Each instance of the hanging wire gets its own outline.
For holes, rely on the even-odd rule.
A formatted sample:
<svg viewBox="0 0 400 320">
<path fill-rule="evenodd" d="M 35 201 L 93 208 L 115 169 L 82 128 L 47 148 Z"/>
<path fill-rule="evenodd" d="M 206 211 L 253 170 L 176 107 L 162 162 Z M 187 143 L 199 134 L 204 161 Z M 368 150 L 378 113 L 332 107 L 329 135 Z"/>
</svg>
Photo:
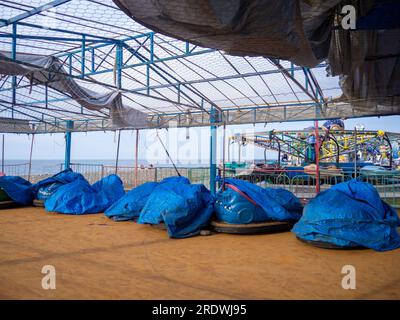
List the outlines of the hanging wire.
<svg viewBox="0 0 400 320">
<path fill-rule="evenodd" d="M 168 151 L 166 147 L 163 142 L 158 133 L 158 129 L 156 132 L 156 135 L 162 146 L 166 153 L 174 168 L 178 176 L 182 176 L 181 175 L 177 168 Z"/>
</svg>

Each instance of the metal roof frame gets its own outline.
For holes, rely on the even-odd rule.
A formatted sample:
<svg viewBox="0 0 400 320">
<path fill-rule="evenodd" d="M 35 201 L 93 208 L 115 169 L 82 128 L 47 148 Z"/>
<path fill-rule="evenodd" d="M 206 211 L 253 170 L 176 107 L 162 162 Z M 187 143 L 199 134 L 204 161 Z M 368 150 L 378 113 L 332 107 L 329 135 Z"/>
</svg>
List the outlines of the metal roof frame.
<svg viewBox="0 0 400 320">
<path fill-rule="evenodd" d="M 0 6 L 6 16 L 0 18 L 0 51 L 11 51 L 14 60 L 18 52 L 56 56 L 62 62 L 64 70 L 81 85 L 96 90 L 119 90 L 123 95 L 124 104 L 147 113 L 149 128 L 203 126 L 226 124 L 240 124 L 323 119 L 374 115 L 367 111 L 355 114 L 351 104 L 332 102 L 329 97 L 336 97 L 342 94 L 336 79 L 324 77 L 325 62 L 319 65 L 312 70 L 294 65 L 290 62 L 258 57 L 244 57 L 230 56 L 218 50 L 203 48 L 153 32 L 135 22 L 121 12 L 111 0 L 101 2 L 90 0 L 28 0 L 23 4 L 10 0 L 4 0 Z M 25 120 L 31 129 L 29 133 L 66 132 L 66 123 L 71 120 L 75 122 L 74 131 L 115 130 L 111 125 L 108 111 L 87 110 L 67 95 L 48 88 L 47 84 L 31 84 L 26 78 L 17 76 L 5 76 L 0 79 L 0 118 L 9 119 L 8 132 L 18 132 L 20 121 Z M 381 114 L 393 114 L 382 107 Z M 215 118 L 211 116 L 211 110 L 216 110 Z M 15 122 L 15 131 L 11 130 Z"/>
</svg>

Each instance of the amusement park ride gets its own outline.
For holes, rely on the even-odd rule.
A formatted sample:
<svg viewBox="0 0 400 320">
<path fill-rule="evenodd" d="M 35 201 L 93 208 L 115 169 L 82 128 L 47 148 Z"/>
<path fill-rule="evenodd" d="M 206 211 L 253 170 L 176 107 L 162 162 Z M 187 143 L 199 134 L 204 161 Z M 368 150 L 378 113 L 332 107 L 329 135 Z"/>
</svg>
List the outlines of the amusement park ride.
<svg viewBox="0 0 400 320">
<path fill-rule="evenodd" d="M 362 126 L 353 130 L 344 130 L 342 126 L 335 125 L 327 127 L 325 123 L 319 130 L 319 153 L 316 149 L 317 144 L 316 137 L 315 128 L 306 128 L 302 130 L 258 132 L 253 134 L 241 134 L 230 137 L 229 144 L 236 143 L 242 146 L 251 144 L 264 149 L 264 159 L 267 163 L 266 155 L 266 151 L 269 150 L 278 152 L 278 166 L 283 162 L 293 165 L 309 164 L 316 163 L 316 155 L 319 154 L 319 162 L 333 164 L 361 162 L 386 166 L 392 168 L 395 159 L 398 159 L 399 153 L 400 133 L 395 133 L 385 132 L 382 130 L 375 131 L 365 130 Z"/>
</svg>

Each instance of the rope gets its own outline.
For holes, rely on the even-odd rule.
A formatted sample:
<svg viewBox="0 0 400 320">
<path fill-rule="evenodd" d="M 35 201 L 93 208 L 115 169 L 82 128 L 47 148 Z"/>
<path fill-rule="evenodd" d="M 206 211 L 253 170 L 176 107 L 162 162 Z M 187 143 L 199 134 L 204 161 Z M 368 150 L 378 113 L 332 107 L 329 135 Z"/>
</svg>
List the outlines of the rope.
<svg viewBox="0 0 400 320">
<path fill-rule="evenodd" d="M 182 176 L 181 175 L 177 168 L 168 151 L 163 142 L 159 136 L 158 131 L 156 131 L 156 135 L 160 142 L 163 148 L 172 164 L 178 176 Z"/>
<path fill-rule="evenodd" d="M 243 192 L 235 186 L 227 183 L 225 183 L 225 186 L 237 192 L 246 199 L 254 205 L 257 206 L 259 206 L 256 202 Z"/>
</svg>

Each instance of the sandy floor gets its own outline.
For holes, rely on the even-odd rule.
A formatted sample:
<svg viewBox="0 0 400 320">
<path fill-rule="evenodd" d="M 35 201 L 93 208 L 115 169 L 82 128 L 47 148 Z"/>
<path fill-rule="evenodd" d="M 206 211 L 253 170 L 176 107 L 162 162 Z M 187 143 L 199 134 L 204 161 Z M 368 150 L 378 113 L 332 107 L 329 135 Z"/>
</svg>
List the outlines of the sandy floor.
<svg viewBox="0 0 400 320">
<path fill-rule="evenodd" d="M 315 248 L 300 242 L 290 233 L 251 236 L 217 235 L 179 240 L 169 239 L 165 231 L 129 222 L 113 222 L 101 215 L 73 216 L 50 214 L 39 208 L 22 208 L 0 211 L 0 298 L 22 299 L 190 299 L 263 299 L 400 299 L 400 250 L 378 253 L 371 250 L 335 251 Z M 348 264 L 355 266 L 357 271 L 357 290 L 345 290 L 341 288 L 342 267 Z M 56 290 L 43 290 L 41 286 L 42 275 L 41 270 L 44 265 L 54 265 L 57 273 Z"/>
</svg>

